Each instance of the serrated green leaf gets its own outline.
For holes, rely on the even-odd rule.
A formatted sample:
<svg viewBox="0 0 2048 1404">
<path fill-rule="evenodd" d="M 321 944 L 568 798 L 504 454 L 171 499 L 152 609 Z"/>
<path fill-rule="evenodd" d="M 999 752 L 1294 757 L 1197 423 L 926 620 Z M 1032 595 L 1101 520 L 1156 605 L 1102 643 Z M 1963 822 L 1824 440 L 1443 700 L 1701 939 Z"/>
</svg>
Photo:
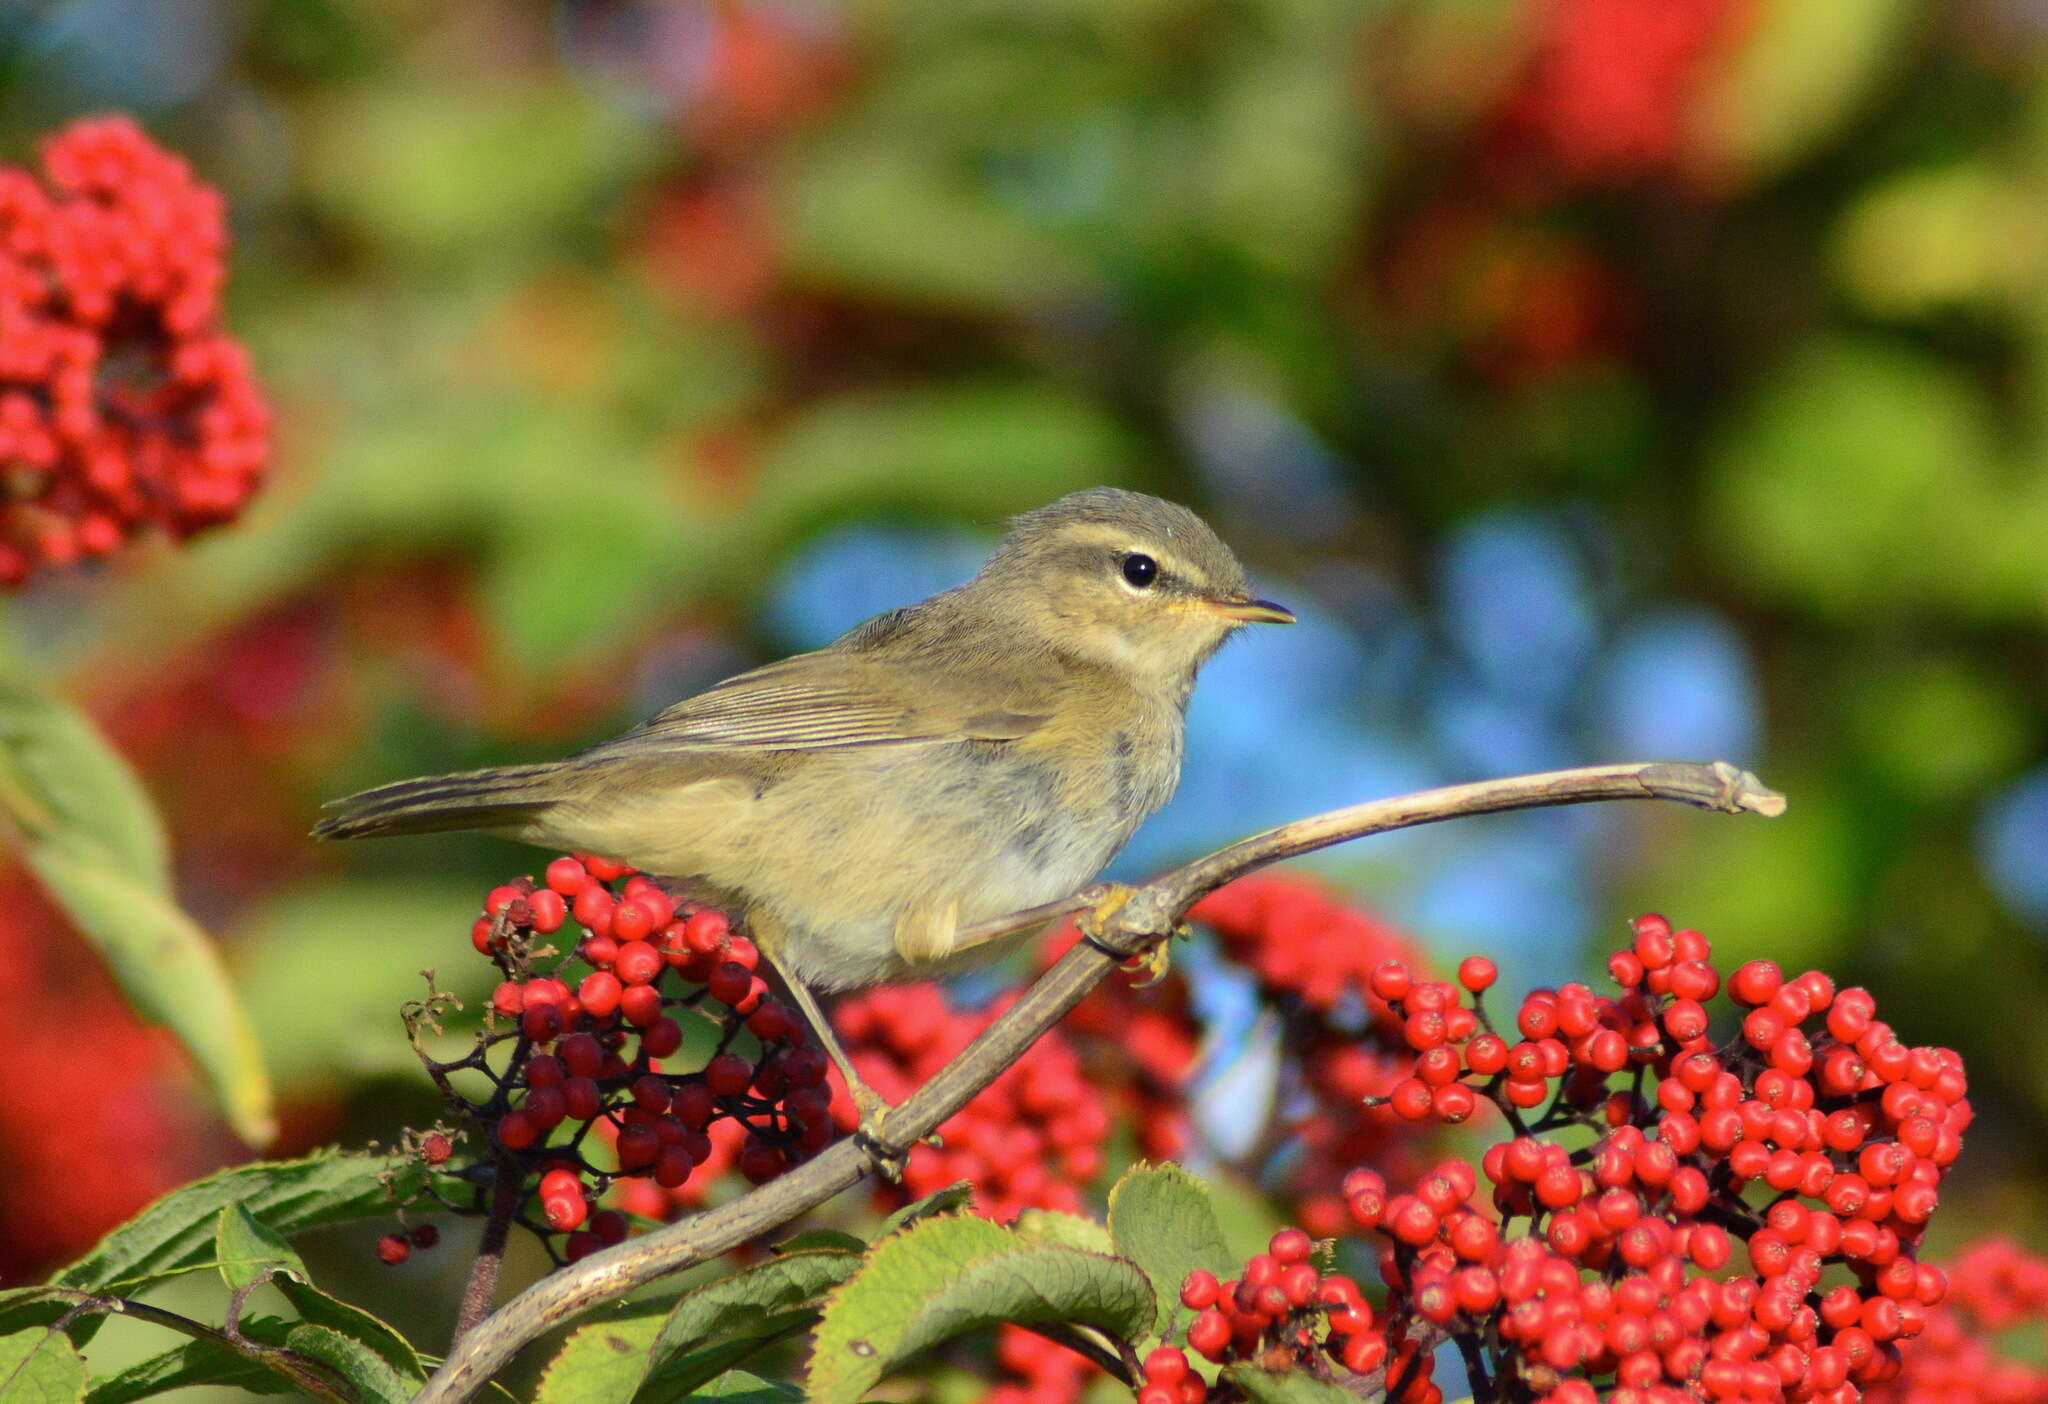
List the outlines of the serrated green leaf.
<svg viewBox="0 0 2048 1404">
<path fill-rule="evenodd" d="M 687 1398 L 694 1400 L 724 1400 L 731 1404 L 801 1404 L 805 1397 L 801 1388 L 784 1381 L 770 1381 L 743 1370 L 729 1370 L 697 1387 Z"/>
<path fill-rule="evenodd" d="M 1180 1287 L 1188 1273 L 1203 1268 L 1221 1279 L 1231 1277 L 1237 1265 L 1229 1251 L 1207 1186 L 1176 1164 L 1140 1165 L 1129 1170 L 1110 1191 L 1108 1225 L 1116 1252 L 1141 1266 L 1151 1281 L 1159 1309 L 1154 1329 L 1162 1334 L 1172 1333 L 1189 1313 L 1179 1302 Z"/>
<path fill-rule="evenodd" d="M 284 1341 L 288 1349 L 325 1365 L 343 1377 L 366 1404 L 405 1404 L 424 1382 L 424 1377 L 409 1378 L 393 1368 L 386 1358 L 363 1341 L 329 1327 L 304 1323 L 290 1328 Z"/>
<path fill-rule="evenodd" d="M 1109 1229 L 1095 1220 L 1078 1215 L 1050 1210 L 1033 1208 L 1024 1210 L 1011 1226 L 1021 1236 L 1032 1241 L 1051 1243 L 1109 1255 L 1117 1253 Z"/>
<path fill-rule="evenodd" d="M 807 1331 L 816 1318 L 813 1312 L 791 1312 L 773 1322 L 773 1333 L 724 1342 L 670 1361 L 664 1366 L 659 1383 L 661 1392 L 657 1396 L 664 1404 L 684 1396 L 752 1358 L 768 1347 Z"/>
<path fill-rule="evenodd" d="M 301 1279 L 281 1277 L 274 1282 L 306 1324 L 330 1330 L 357 1343 L 376 1354 L 393 1374 L 412 1383 L 415 1388 L 425 1380 L 425 1370 L 416 1350 L 399 1332 L 371 1313 L 342 1300 Z"/>
<path fill-rule="evenodd" d="M 809 1308 L 831 1289 L 849 1280 L 866 1260 L 862 1253 L 825 1249 L 787 1253 L 743 1269 L 687 1293 L 670 1309 L 649 1355 L 649 1375 L 635 1398 L 644 1402 L 659 1398 L 673 1385 L 667 1366 L 715 1338 L 764 1337 L 787 1331 L 791 1313 Z"/>
<path fill-rule="evenodd" d="M 58 1319 L 71 1309 L 72 1303 L 51 1295 L 47 1288 L 30 1287 L 0 1291 L 0 1336 L 12 1335 L 17 1332 L 46 1325 Z"/>
<path fill-rule="evenodd" d="M 856 1404 L 889 1372 L 921 1352 L 961 1333 L 998 1322 L 1073 1322 L 1096 1326 L 1123 1340 L 1136 1340 L 1151 1330 L 1155 1314 L 1153 1291 L 1142 1270 L 1128 1260 L 1027 1239 L 969 1214 L 928 1219 L 880 1242 L 855 1277 L 831 1295 L 816 1334 L 807 1391 L 818 1404 Z"/>
<path fill-rule="evenodd" d="M 883 1239 L 924 1219 L 970 1207 L 973 1197 L 972 1182 L 962 1180 L 942 1188 L 906 1205 L 889 1215 L 877 1231 L 873 1240 L 878 1243 Z"/>
<path fill-rule="evenodd" d="M 774 1245 L 770 1250 L 778 1254 L 814 1250 L 830 1250 L 864 1254 L 869 1245 L 866 1239 L 838 1229 L 821 1228 L 806 1231 Z"/>
<path fill-rule="evenodd" d="M 217 1217 L 215 1239 L 216 1264 L 230 1292 L 239 1291 L 261 1277 L 289 1273 L 305 1278 L 307 1274 L 303 1261 L 280 1236 L 256 1219 L 243 1204 L 235 1203 L 223 1208 Z"/>
<path fill-rule="evenodd" d="M 35 834 L 59 831 L 89 836 L 134 878 L 154 890 L 168 893 L 171 879 L 167 840 L 153 803 L 132 771 L 83 712 L 57 697 L 21 685 L 0 683 L 0 745 L 19 792 L 37 812 L 15 813 L 16 819 Z"/>
<path fill-rule="evenodd" d="M 1361 1396 L 1331 1382 L 1320 1380 L 1304 1371 L 1270 1372 L 1248 1364 L 1227 1366 L 1222 1373 L 1222 1380 L 1237 1386 L 1252 1404 L 1361 1404 Z M 1384 1397 L 1383 1392 L 1376 1392 L 1366 1398 L 1379 1399 Z"/>
<path fill-rule="evenodd" d="M 649 1354 L 662 1326 L 663 1316 L 651 1313 L 588 1323 L 573 1332 L 543 1370 L 534 1398 L 534 1404 L 613 1404 L 631 1398 L 647 1372 Z"/>
<path fill-rule="evenodd" d="M 124 1404 L 178 1389 L 206 1385 L 235 1389 L 251 1394 L 273 1394 L 293 1391 L 291 1379 L 213 1339 L 190 1339 L 167 1351 L 134 1364 L 116 1374 L 91 1381 L 85 1396 L 86 1404 Z M 247 1322 L 244 1328 L 254 1337 L 259 1329 Z M 283 1335 L 281 1324 L 276 1334 Z"/>
<path fill-rule="evenodd" d="M 169 890 L 169 863 L 163 835 L 148 796 L 83 715 L 62 702 L 14 684 L 0 684 L 0 805 L 24 858 L 82 934 L 99 950 L 130 1003 L 145 1017 L 168 1028 L 189 1051 L 238 1136 L 252 1146 L 265 1144 L 276 1133 L 270 1087 L 251 1027 L 211 941 L 177 905 Z"/>
<path fill-rule="evenodd" d="M 418 1191 L 424 1172 L 415 1158 L 329 1150 L 291 1161 L 253 1163 L 226 1169 L 173 1190 L 106 1235 L 90 1253 L 52 1277 L 52 1285 L 90 1291 L 138 1291 L 172 1273 L 210 1261 L 220 1209 L 238 1203 L 277 1234 L 289 1236 L 314 1227 L 388 1213 L 393 1203 L 379 1176 L 392 1175 L 402 1196 Z"/>
<path fill-rule="evenodd" d="M 10 1404 L 74 1404 L 83 1399 L 87 1375 L 85 1363 L 65 1333 L 41 1327 L 0 1338 L 0 1399 Z"/>
</svg>

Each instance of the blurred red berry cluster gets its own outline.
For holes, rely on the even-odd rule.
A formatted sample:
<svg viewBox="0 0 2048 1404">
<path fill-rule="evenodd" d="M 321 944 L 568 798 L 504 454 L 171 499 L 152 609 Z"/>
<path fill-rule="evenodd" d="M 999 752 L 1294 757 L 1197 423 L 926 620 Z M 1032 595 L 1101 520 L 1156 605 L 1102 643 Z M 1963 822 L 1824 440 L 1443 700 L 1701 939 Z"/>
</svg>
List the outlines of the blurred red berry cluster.
<svg viewBox="0 0 2048 1404">
<path fill-rule="evenodd" d="M 0 1079 L 0 1159 L 8 1192 L 0 1198 L 0 1286 L 25 1286 L 50 1267 L 88 1249 L 102 1234 L 161 1193 L 230 1159 L 234 1149 L 225 1129 L 209 1112 L 184 1056 L 168 1031 L 146 1027 L 125 1001 L 93 952 L 22 871 L 3 871 L 9 902 L 0 919 L 0 968 L 4 966 L 13 1025 L 8 1038 L 7 1076 Z"/>
<path fill-rule="evenodd" d="M 938 1128 L 940 1145 L 920 1144 L 909 1151 L 901 1183 L 890 1197 L 918 1197 L 962 1180 L 974 1183 L 976 1211 L 1004 1223 L 1030 1207 L 1080 1212 L 1083 1189 L 1101 1173 L 1112 1118 L 1101 1094 L 1089 1081 L 1074 1050 L 1055 1031 L 1037 1042 L 965 1108 Z M 938 986 L 914 985 L 881 988 L 839 1003 L 833 1024 L 857 1070 L 884 1099 L 899 1102 L 943 1068 L 1010 1003 L 1006 1000 L 973 1014 L 951 1010 Z M 858 1118 L 843 1089 L 834 1106 L 840 1128 L 851 1132 Z"/>
<path fill-rule="evenodd" d="M 0 167 L 0 456 L 9 488 L 0 511 L 0 584 L 19 585 L 38 568 L 108 554 L 148 527 L 179 538 L 233 517 L 260 480 L 269 450 L 269 413 L 243 349 L 217 325 L 226 238 L 221 198 L 127 118 L 75 122 L 45 142 L 38 172 Z"/>
<path fill-rule="evenodd" d="M 1278 1015 L 1288 1083 L 1273 1110 L 1274 1122 L 1250 1154 L 1262 1163 L 1245 1166 L 1289 1198 L 1303 1227 L 1323 1238 L 1342 1232 L 1347 1222 L 1338 1184 L 1345 1166 L 1371 1162 L 1398 1174 L 1420 1171 L 1419 1130 L 1364 1099 L 1387 1091 L 1410 1065 L 1400 1023 L 1370 985 L 1373 972 L 1390 959 L 1418 966 L 1422 957 L 1413 942 L 1381 919 L 1345 903 L 1315 882 L 1297 876 L 1258 874 L 1235 881 L 1195 905 L 1189 917 L 1214 933 L 1218 953 L 1252 977 L 1260 1002 Z M 1143 987 L 1114 981 L 1101 986 L 1071 1014 L 1060 1030 L 1074 1041 L 1092 1080 L 1134 1125 L 1144 1154 L 1154 1159 L 1178 1158 L 1192 1147 L 1187 1100 L 1203 1037 L 1185 977 L 1176 972 Z M 1079 938 L 1070 927 L 1047 946 L 1048 960 Z"/>
<path fill-rule="evenodd" d="M 1995 1237 L 1977 1242 L 1955 1256 L 1947 1266 L 1948 1296 L 1930 1310 L 1920 1335 L 1904 1353 L 1898 1377 L 1866 1391 L 1867 1404 L 2048 1404 L 2048 1364 L 2043 1363 L 2043 1346 L 2048 1343 L 2048 1258 L 2029 1253 L 2007 1238 Z"/>
<path fill-rule="evenodd" d="M 1190 916 L 1214 929 L 1223 954 L 1256 975 L 1260 1000 L 1279 1014 L 1290 1067 L 1297 1070 L 1304 1098 L 1283 1097 L 1278 1131 L 1279 1163 L 1267 1167 L 1303 1227 L 1320 1238 L 1336 1235 L 1345 1223 L 1339 1186 L 1343 1167 L 1371 1163 L 1398 1177 L 1420 1170 L 1421 1129 L 1392 1115 L 1373 1098 L 1389 1089 L 1411 1063 L 1402 1021 L 1373 985 L 1373 975 L 1391 961 L 1413 970 L 1423 966 L 1416 943 L 1391 925 L 1304 878 L 1262 875 L 1226 886 L 1196 905 Z M 1447 1108 L 1441 1120 L 1461 1120 Z"/>
</svg>

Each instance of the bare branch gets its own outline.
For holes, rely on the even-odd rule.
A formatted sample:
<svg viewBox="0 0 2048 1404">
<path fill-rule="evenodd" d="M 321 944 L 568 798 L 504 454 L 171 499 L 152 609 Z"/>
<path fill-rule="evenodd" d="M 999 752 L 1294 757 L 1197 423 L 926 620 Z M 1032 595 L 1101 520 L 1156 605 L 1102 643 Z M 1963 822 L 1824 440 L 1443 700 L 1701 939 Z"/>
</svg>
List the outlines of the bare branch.
<svg viewBox="0 0 2048 1404">
<path fill-rule="evenodd" d="M 1618 799 L 1667 799 L 1728 813 L 1782 814 L 1786 800 L 1750 773 L 1725 763 L 1661 762 L 1579 768 L 1468 784 L 1366 803 L 1291 822 L 1226 847 L 1142 886 L 1106 923 L 1099 939 L 1077 942 L 951 1062 L 883 1119 L 880 1133 L 895 1146 L 914 1144 L 960 1110 L 1089 993 L 1115 966 L 1170 936 L 1196 901 L 1239 876 L 1278 861 L 1368 835 L 1473 815 Z M 467 1399 L 526 1345 L 561 1324 L 650 1281 L 707 1261 L 824 1203 L 869 1174 L 869 1156 L 849 1136 L 799 1167 L 739 1199 L 599 1252 L 540 1280 L 462 1336 L 413 1404 L 452 1404 Z M 1092 905 L 1086 892 L 961 932 L 964 941 L 1040 926 Z"/>
</svg>

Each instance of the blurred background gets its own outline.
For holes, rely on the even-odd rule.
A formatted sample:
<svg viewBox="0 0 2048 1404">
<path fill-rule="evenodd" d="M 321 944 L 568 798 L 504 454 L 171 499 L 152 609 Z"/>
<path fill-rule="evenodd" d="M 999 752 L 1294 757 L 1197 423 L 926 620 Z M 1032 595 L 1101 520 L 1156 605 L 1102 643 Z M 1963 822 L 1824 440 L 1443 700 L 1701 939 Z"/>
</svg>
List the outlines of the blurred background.
<svg viewBox="0 0 2048 1404">
<path fill-rule="evenodd" d="M 1101 482 L 1164 493 L 1202 510 L 1303 624 L 1233 642 L 1197 690 L 1184 786 L 1121 864 L 1136 876 L 1286 817 L 1436 783 L 1605 759 L 1731 758 L 1793 797 L 1773 825 L 1630 805 L 1455 826 L 1334 852 L 1317 866 L 1445 958 L 1485 950 L 1516 987 L 1582 976 L 1645 907 L 1706 930 L 1718 947 L 1870 985 L 1905 1037 L 1964 1051 L 1981 1113 L 1947 1230 L 2041 1221 L 2048 1093 L 2038 1036 L 2048 949 L 2048 6 L 2020 0 L 971 0 L 935 6 L 788 0 L 22 0 L 0 7 L 0 160 L 27 162 L 39 134 L 82 113 L 129 110 L 227 196 L 235 238 L 229 308 L 280 416 L 274 480 L 238 526 L 88 572 L 48 573 L 8 603 L 4 645 L 93 707 L 168 814 L 185 902 L 226 945 L 284 1099 L 287 1150 L 434 1117 L 393 1015 L 425 965 L 474 988 L 466 929 L 482 891 L 539 859 L 482 837 L 318 850 L 303 837 L 319 800 L 398 775 L 564 753 L 749 663 L 822 643 L 865 616 L 966 578 L 1012 513 Z M 133 1022 L 82 946 L 17 874 L 0 928 L 13 1012 L 0 1104 L 0 1282 L 73 1254 L 158 1189 L 237 1156 L 164 1039 Z"/>
</svg>

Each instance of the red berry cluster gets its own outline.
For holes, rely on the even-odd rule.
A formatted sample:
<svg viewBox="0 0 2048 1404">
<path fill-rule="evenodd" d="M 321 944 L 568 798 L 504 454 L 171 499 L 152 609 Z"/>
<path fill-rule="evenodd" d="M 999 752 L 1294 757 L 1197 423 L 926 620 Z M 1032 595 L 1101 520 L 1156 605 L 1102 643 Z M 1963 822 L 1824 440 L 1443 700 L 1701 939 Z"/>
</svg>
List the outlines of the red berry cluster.
<svg viewBox="0 0 2048 1404">
<path fill-rule="evenodd" d="M 2042 1363 L 2039 1347 L 2048 1324 L 2048 1259 L 2028 1253 L 2007 1238 L 1991 1237 L 1966 1247 L 1948 1266 L 1949 1295 L 1928 1313 L 1922 1332 L 1902 1355 L 1902 1368 L 1896 1377 L 1865 1392 L 1868 1404 L 2044 1404 L 2048 1399 L 2048 1366 Z M 2020 1345 L 2030 1358 L 2023 1360 L 2003 1351 L 2019 1327 L 2032 1327 L 2031 1338 Z"/>
<path fill-rule="evenodd" d="M 19 585 L 38 568 L 107 554 L 148 526 L 180 538 L 233 517 L 256 486 L 268 456 L 269 415 L 242 348 L 217 326 L 226 239 L 220 197 L 126 117 L 78 121 L 44 143 L 39 176 L 19 168 L 0 168 L 0 463 L 8 488 L 0 513 L 0 585 Z"/>
<path fill-rule="evenodd" d="M 1186 980 L 1171 976 L 1142 986 L 1119 980 L 1104 981 L 1068 1015 L 1060 1030 L 1081 1056 L 1090 1081 L 1118 1105 L 1118 1121 L 1135 1129 L 1141 1156 L 1154 1161 L 1176 1160 L 1187 1152 L 1193 1140 L 1185 1089 L 1198 1061 L 1202 1029 L 1191 1008 Z M 1079 938 L 1079 932 L 1069 925 L 1040 953 L 1047 966 Z"/>
<path fill-rule="evenodd" d="M 1420 1135 L 1367 1100 L 1387 1091 L 1413 1062 L 1401 1024 L 1371 983 L 1375 972 L 1389 962 L 1418 969 L 1421 953 L 1409 938 L 1381 919 L 1296 876 L 1260 875 L 1230 884 L 1197 904 L 1190 915 L 1214 930 L 1224 954 L 1256 975 L 1264 1001 L 1282 1017 L 1285 1045 L 1308 1095 L 1296 1109 L 1280 1109 L 1288 1148 L 1278 1181 L 1291 1198 L 1297 1222 L 1317 1237 L 1335 1237 L 1347 1226 L 1339 1183 L 1343 1167 L 1369 1162 L 1397 1175 L 1418 1172 Z"/>
<path fill-rule="evenodd" d="M 1190 1273 L 1183 1283 L 1179 1300 L 1196 1314 L 1185 1334 L 1187 1347 L 1217 1364 L 1247 1362 L 1270 1372 L 1306 1371 L 1321 1379 L 1333 1379 L 1336 1367 L 1360 1377 L 1383 1371 L 1394 1387 L 1386 1396 L 1391 1404 L 1439 1404 L 1443 1394 L 1430 1380 L 1429 1342 L 1388 1330 L 1351 1277 L 1322 1271 L 1313 1260 L 1315 1243 L 1303 1229 L 1289 1226 L 1272 1235 L 1267 1251 L 1249 1258 L 1239 1278 L 1222 1282 L 1206 1270 Z M 1218 1394 L 1191 1370 L 1183 1352 L 1169 1344 L 1146 1357 L 1138 1404 L 1200 1404 Z"/>
<path fill-rule="evenodd" d="M 628 1220 L 617 1210 L 593 1210 L 594 1201 L 616 1184 L 627 1208 L 660 1216 L 675 1202 L 667 1196 L 718 1163 L 713 1131 L 738 1139 L 737 1168 L 753 1184 L 771 1180 L 834 1140 L 827 1058 L 797 1013 L 767 994 L 754 946 L 717 909 L 681 907 L 653 881 L 619 864 L 582 855 L 555 859 L 539 884 L 525 877 L 492 890 L 472 931 L 472 942 L 509 974 L 491 998 L 494 1013 L 517 1024 L 511 1032 L 487 1032 L 464 1065 L 491 1073 L 495 1093 L 476 1113 L 490 1126 L 498 1146 L 538 1181 L 539 1233 L 566 1233 L 565 1253 L 572 1260 L 625 1236 Z M 533 944 L 566 928 L 581 930 L 573 951 L 544 975 L 534 967 L 549 954 Z M 592 1159 L 592 1138 L 610 1154 Z"/>
<path fill-rule="evenodd" d="M 1420 981 L 1398 963 L 1374 972 L 1374 987 L 1402 1022 L 1416 1071 L 1393 1088 L 1386 1105 L 1408 1120 L 1463 1120 L 1479 1096 L 1491 1101 L 1519 1134 L 1484 1155 L 1493 1215 L 1474 1207 L 1474 1168 L 1448 1161 L 1408 1192 L 1390 1196 L 1377 1172 L 1354 1170 L 1343 1186 L 1353 1222 L 1387 1236 L 1381 1264 L 1396 1320 L 1420 1321 L 1461 1345 L 1473 1370 L 1476 1397 L 1591 1404 L 1593 1381 L 1611 1381 L 1615 1400 L 1729 1399 L 1847 1404 L 1900 1368 L 1897 1342 L 1918 1333 L 1945 1290 L 1943 1275 L 1914 1256 L 1971 1115 L 1961 1061 L 1949 1050 L 1907 1047 L 1875 1015 L 1871 996 L 1812 971 L 1788 981 L 1771 962 L 1749 962 L 1727 980 L 1728 993 L 1746 1012 L 1728 1043 L 1714 1044 L 1706 1005 L 1723 987 L 1704 937 L 1648 915 L 1608 965 L 1619 999 L 1576 984 L 1532 993 L 1519 1007 L 1513 1044 L 1493 1031 L 1479 993 L 1493 982 L 1491 962 L 1467 960 L 1457 983 Z M 1702 1275 L 1726 1269 L 1740 1245 L 1749 1270 L 1723 1281 Z M 1573 1128 L 1593 1139 L 1577 1148 L 1540 1136 Z"/>
<path fill-rule="evenodd" d="M 977 1211 L 1002 1222 L 1033 1206 L 1075 1213 L 1082 1208 L 1081 1188 L 1100 1175 L 1111 1120 L 1105 1102 L 1085 1076 L 1076 1052 L 1055 1032 L 1039 1040 L 965 1108 L 939 1127 L 940 1147 L 922 1143 L 909 1151 L 899 1192 L 914 1198 L 964 1179 L 974 1184 Z M 1006 1002 L 975 1013 L 953 1011 L 936 985 L 882 987 L 838 1004 L 834 1025 L 854 1067 L 883 1098 L 897 1102 L 935 1075 L 1000 1013 Z M 858 1119 L 850 1099 L 842 1094 L 833 1105 L 841 1129 L 851 1130 Z"/>
</svg>

